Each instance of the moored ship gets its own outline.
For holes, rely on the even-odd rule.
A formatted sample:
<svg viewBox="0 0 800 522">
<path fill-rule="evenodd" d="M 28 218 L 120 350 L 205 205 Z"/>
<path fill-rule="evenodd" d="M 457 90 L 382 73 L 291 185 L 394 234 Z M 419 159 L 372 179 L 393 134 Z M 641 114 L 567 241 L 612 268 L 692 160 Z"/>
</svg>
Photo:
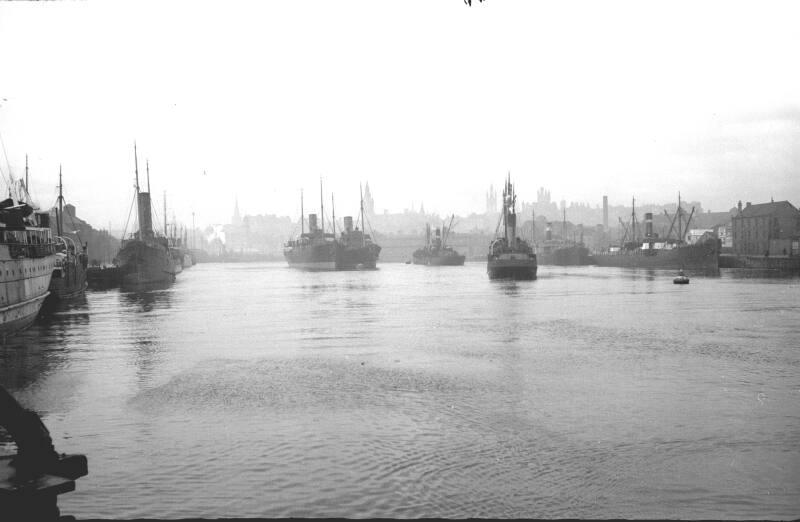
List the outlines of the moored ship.
<svg viewBox="0 0 800 522">
<path fill-rule="evenodd" d="M 433 266 L 460 266 L 464 264 L 465 260 L 465 255 L 460 254 L 446 244 L 449 233 L 452 228 L 453 217 L 451 217 L 450 224 L 442 230 L 438 226 L 432 234 L 430 224 L 426 225 L 426 246 L 417 250 L 412 255 L 412 259 L 414 264 Z"/>
<path fill-rule="evenodd" d="M 135 153 L 136 191 L 137 211 L 139 230 L 128 239 L 123 239 L 121 248 L 116 259 L 116 263 L 119 268 L 118 275 L 121 285 L 133 288 L 167 284 L 175 281 L 177 271 L 175 262 L 170 252 L 168 238 L 161 236 L 156 236 L 152 226 L 151 202 L 149 188 L 149 165 L 148 169 L 148 192 L 140 191 L 138 176 L 138 160 Z"/>
<path fill-rule="evenodd" d="M 490 279 L 507 279 L 528 280 L 536 278 L 537 270 L 537 258 L 529 244 L 517 236 L 515 203 L 516 197 L 509 175 L 503 191 L 503 207 L 501 217 L 503 228 L 503 235 L 497 237 L 491 242 L 487 262 L 487 272 Z M 501 222 L 494 234 L 497 236 Z"/>
<path fill-rule="evenodd" d="M 8 336 L 26 328 L 34 321 L 49 293 L 48 289 L 52 275 L 55 262 L 55 247 L 49 227 L 49 215 L 45 213 L 37 213 L 30 205 L 23 203 L 15 204 L 12 198 L 0 202 L 0 340 L 4 340 Z"/>
<path fill-rule="evenodd" d="M 547 222 L 547 228 L 545 234 L 545 240 L 537 245 L 537 263 L 544 265 L 573 266 L 593 264 L 589 253 L 589 249 L 584 246 L 583 239 L 583 230 L 582 225 L 579 225 L 580 235 L 580 241 L 570 240 L 566 239 L 566 219 L 564 218 L 562 225 L 561 239 L 553 239 L 552 234 L 551 223 Z"/>
<path fill-rule="evenodd" d="M 308 215 L 309 229 L 307 233 L 301 228 L 301 234 L 297 239 L 288 241 L 284 248 L 284 255 L 290 267 L 306 270 L 336 270 L 337 244 L 333 234 L 325 234 L 323 229 L 317 225 L 317 215 L 312 213 Z"/>
<path fill-rule="evenodd" d="M 48 300 L 58 301 L 72 298 L 81 295 L 87 287 L 87 278 L 88 256 L 83 245 L 79 242 L 77 243 L 64 233 L 63 222 L 63 204 L 64 200 L 61 169 L 59 172 L 59 188 L 58 205 L 56 217 L 56 257 L 52 276 L 49 287 L 50 294 Z"/>
<path fill-rule="evenodd" d="M 635 208 L 635 199 L 633 203 L 630 226 L 622 225 L 625 231 L 620 246 L 592 255 L 596 264 L 600 266 L 638 268 L 686 269 L 695 271 L 716 272 L 719 268 L 719 241 L 713 237 L 700 238 L 696 243 L 688 244 L 683 237 L 688 229 L 695 210 L 693 208 L 684 227 L 683 222 L 686 213 L 682 208 L 679 194 L 676 212 L 672 218 L 670 228 L 665 237 L 660 239 L 653 231 L 653 218 L 651 213 L 645 213 L 645 230 L 643 239 L 637 236 Z M 676 224 L 677 228 L 676 238 L 670 238 Z"/>
<path fill-rule="evenodd" d="M 324 207 L 321 193 L 320 209 L 322 214 L 318 223 L 316 214 L 309 214 L 309 231 L 305 233 L 302 193 L 301 194 L 301 234 L 297 239 L 288 241 L 284 248 L 284 256 L 290 267 L 306 270 L 345 270 L 376 269 L 381 247 L 373 242 L 370 234 L 364 233 L 363 206 L 363 198 L 361 205 L 361 215 L 362 229 L 353 226 L 353 218 L 349 216 L 344 217 L 344 229 L 337 239 L 335 225 L 335 213 L 333 217 L 333 231 L 327 234 L 324 229 Z"/>
<path fill-rule="evenodd" d="M 376 269 L 381 247 L 372 241 L 371 235 L 364 232 L 363 221 L 361 230 L 357 227 L 353 228 L 353 221 L 351 216 L 344 217 L 344 228 L 336 242 L 337 246 L 336 255 L 336 270 L 345 270 Z"/>
</svg>

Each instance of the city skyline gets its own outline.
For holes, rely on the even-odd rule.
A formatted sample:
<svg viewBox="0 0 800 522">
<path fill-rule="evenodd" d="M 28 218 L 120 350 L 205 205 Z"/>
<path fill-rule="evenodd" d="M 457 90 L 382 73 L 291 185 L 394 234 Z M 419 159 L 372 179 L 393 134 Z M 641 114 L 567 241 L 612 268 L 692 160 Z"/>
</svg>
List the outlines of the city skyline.
<svg viewBox="0 0 800 522">
<path fill-rule="evenodd" d="M 227 222 L 236 196 L 243 213 L 299 216 L 299 189 L 315 201 L 321 176 L 327 200 L 334 191 L 338 215 L 357 213 L 359 184 L 369 182 L 376 197 L 376 211 L 401 212 L 413 202 L 438 215 L 482 212 L 487 187 L 500 185 L 509 171 L 522 201 L 535 201 L 538 187 L 548 187 L 554 199 L 599 204 L 607 194 L 612 205 L 631 201 L 667 203 L 679 193 L 713 211 L 727 211 L 739 201 L 800 200 L 800 72 L 789 65 L 800 40 L 792 26 L 798 10 L 792 3 L 675 3 L 663 7 L 624 2 L 576 5 L 485 2 L 468 7 L 455 0 L 440 3 L 380 4 L 365 2 L 243 3 L 232 9 L 221 4 L 98 3 L 34 5 L 7 3 L 0 6 L 0 44 L 8 72 L 0 89 L 0 134 L 4 144 L 0 167 L 4 178 L 24 176 L 25 154 L 29 155 L 32 192 L 44 209 L 54 202 L 59 164 L 63 165 L 65 194 L 96 227 L 122 228 L 133 194 L 133 142 L 138 141 L 140 174 L 149 159 L 154 200 L 158 206 L 166 190 L 171 215 L 188 226 L 195 212 L 197 226 Z"/>
</svg>

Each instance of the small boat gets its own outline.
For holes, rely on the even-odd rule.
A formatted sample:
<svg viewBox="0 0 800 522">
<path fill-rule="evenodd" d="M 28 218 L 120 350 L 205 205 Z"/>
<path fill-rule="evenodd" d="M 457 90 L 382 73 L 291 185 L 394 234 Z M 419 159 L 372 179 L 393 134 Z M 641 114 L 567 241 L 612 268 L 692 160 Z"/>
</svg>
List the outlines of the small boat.
<svg viewBox="0 0 800 522">
<path fill-rule="evenodd" d="M 689 284 L 689 279 L 686 275 L 685 277 L 683 270 L 680 270 L 677 277 L 674 278 L 673 281 L 674 284 Z"/>
</svg>

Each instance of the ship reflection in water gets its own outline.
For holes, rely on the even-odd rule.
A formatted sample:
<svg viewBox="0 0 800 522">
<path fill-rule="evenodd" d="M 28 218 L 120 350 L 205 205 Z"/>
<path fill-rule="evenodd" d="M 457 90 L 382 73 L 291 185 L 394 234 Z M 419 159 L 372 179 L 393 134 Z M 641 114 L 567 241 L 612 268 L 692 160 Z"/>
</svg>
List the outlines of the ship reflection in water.
<svg viewBox="0 0 800 522">
<path fill-rule="evenodd" d="M 687 287 L 673 286 L 674 271 L 543 266 L 536 281 L 489 281 L 485 263 L 468 263 L 460 270 L 422 270 L 402 264 L 384 264 L 379 271 L 308 272 L 287 269 L 285 263 L 231 265 L 196 265 L 169 288 L 150 292 L 91 291 L 77 308 L 55 310 L 0 350 L 0 382 L 24 404 L 40 413 L 59 446 L 86 454 L 93 465 L 78 489 L 60 500 L 61 512 L 83 518 L 285 517 L 302 516 L 381 517 L 792 518 L 798 513 L 800 422 L 797 415 L 797 342 L 800 332 L 799 280 L 735 280 L 724 271 L 719 277 L 694 277 Z"/>
</svg>

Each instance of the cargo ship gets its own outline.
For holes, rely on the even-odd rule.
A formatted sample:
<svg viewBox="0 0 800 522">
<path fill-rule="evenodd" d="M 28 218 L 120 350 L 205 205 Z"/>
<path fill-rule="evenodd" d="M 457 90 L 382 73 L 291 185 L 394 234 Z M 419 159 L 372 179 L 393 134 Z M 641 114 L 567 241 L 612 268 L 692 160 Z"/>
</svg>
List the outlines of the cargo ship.
<svg viewBox="0 0 800 522">
<path fill-rule="evenodd" d="M 684 240 L 684 236 L 688 229 L 695 211 L 693 207 L 684 227 L 683 222 L 687 212 L 682 209 L 679 194 L 676 212 L 671 218 L 670 228 L 665 237 L 661 238 L 653 232 L 653 213 L 645 213 L 645 228 L 643 237 L 637 236 L 637 221 L 635 211 L 635 199 L 633 200 L 630 224 L 621 223 L 624 234 L 619 246 L 611 247 L 607 250 L 594 254 L 592 258 L 598 266 L 663 269 L 685 269 L 697 271 L 718 272 L 720 248 L 718 239 L 712 237 L 702 238 L 691 245 Z M 672 237 L 672 230 L 676 231 L 676 237 Z"/>
<path fill-rule="evenodd" d="M 562 222 L 562 230 L 560 239 L 554 239 L 552 233 L 552 224 L 548 221 L 545 233 L 545 241 L 537 245 L 537 260 L 539 264 L 546 265 L 571 266 L 592 264 L 589 249 L 585 247 L 583 240 L 583 226 L 579 224 L 580 236 L 579 241 L 570 240 L 566 239 L 566 225 L 565 210 Z"/>
<path fill-rule="evenodd" d="M 61 168 L 59 171 L 59 187 L 58 206 L 56 210 L 56 257 L 52 276 L 49 287 L 50 294 L 47 300 L 56 301 L 70 299 L 84 293 L 88 285 L 87 280 L 88 257 L 85 246 L 78 240 L 78 244 L 64 233 L 63 220 L 63 206 L 64 200 Z"/>
<path fill-rule="evenodd" d="M 345 216 L 344 221 L 344 229 L 337 239 L 336 232 L 335 209 L 332 216 L 332 233 L 326 233 L 324 229 L 324 206 L 322 198 L 322 186 L 320 186 L 320 207 L 321 215 L 318 223 L 316 214 L 308 214 L 308 232 L 305 231 L 305 220 L 303 212 L 303 199 L 301 191 L 301 234 L 297 239 L 288 241 L 284 247 L 284 256 L 290 267 L 305 270 L 356 270 L 377 268 L 377 262 L 381 247 L 372 241 L 371 235 L 364 232 L 363 196 L 361 200 L 361 229 L 353 226 L 352 216 Z"/>
<path fill-rule="evenodd" d="M 465 261 L 465 257 L 446 245 L 447 239 L 452 228 L 452 224 L 454 216 L 451 216 L 450 224 L 442 230 L 438 226 L 432 235 L 430 225 L 426 224 L 426 246 L 417 250 L 412 255 L 412 260 L 414 264 L 433 266 L 459 266 L 463 265 Z"/>
<path fill-rule="evenodd" d="M 152 224 L 151 201 L 149 187 L 149 164 L 147 169 L 148 192 L 140 191 L 139 183 L 137 154 L 135 148 L 136 199 L 139 230 L 131 235 L 129 239 L 123 239 L 121 248 L 116 257 L 116 264 L 119 268 L 118 273 L 119 282 L 124 287 L 135 288 L 167 284 L 175 281 L 177 272 L 176 265 L 170 251 L 167 237 L 155 235 Z"/>
<path fill-rule="evenodd" d="M 503 192 L 503 206 L 500 220 L 495 232 L 496 238 L 491 242 L 487 259 L 487 272 L 490 279 L 504 279 L 527 280 L 535 279 L 537 272 L 537 258 L 532 248 L 528 243 L 517 236 L 515 201 L 516 195 L 509 174 Z M 503 235 L 499 236 L 499 230 L 501 223 L 503 227 Z"/>
<path fill-rule="evenodd" d="M 37 212 L 28 204 L 21 202 L 15 203 L 12 197 L 0 202 L 0 341 L 4 341 L 9 336 L 30 326 L 38 314 L 45 299 L 49 294 L 49 287 L 55 263 L 56 255 L 55 246 L 49 226 L 49 214 Z"/>
</svg>

